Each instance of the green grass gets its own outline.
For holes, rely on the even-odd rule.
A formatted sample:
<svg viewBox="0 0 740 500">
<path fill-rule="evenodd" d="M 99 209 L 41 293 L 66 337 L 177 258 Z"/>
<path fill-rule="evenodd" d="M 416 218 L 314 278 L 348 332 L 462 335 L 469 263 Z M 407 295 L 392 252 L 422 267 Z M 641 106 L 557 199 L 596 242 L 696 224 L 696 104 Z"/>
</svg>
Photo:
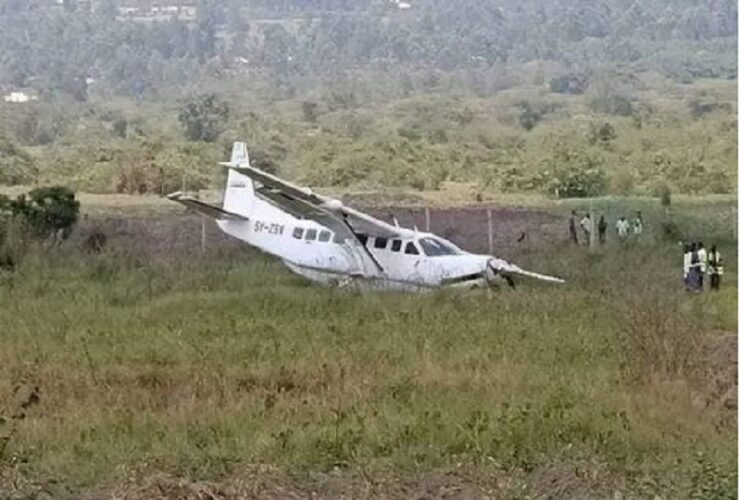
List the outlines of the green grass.
<svg viewBox="0 0 740 500">
<path fill-rule="evenodd" d="M 736 496 L 736 412 L 708 398 L 713 389 L 706 376 L 705 345 L 736 329 L 737 288 L 735 263 L 730 262 L 720 294 L 687 295 L 680 285 L 680 256 L 673 245 L 646 241 L 623 248 L 613 244 L 594 256 L 585 249 L 556 245 L 523 253 L 522 264 L 567 277 L 569 284 L 558 288 L 525 281 L 517 291 L 411 294 L 360 294 L 313 286 L 291 275 L 271 259 L 249 252 L 143 258 L 82 254 L 72 248 L 32 253 L 15 274 L 0 274 L 0 414 L 10 416 L 16 409 L 13 387 L 38 385 L 40 402 L 29 410 L 10 439 L 0 466 L 32 478 L 53 478 L 78 489 L 125 481 L 131 474 L 164 472 L 202 480 L 228 477 L 253 464 L 266 464 L 292 475 L 341 468 L 377 476 L 468 468 L 480 475 L 514 478 L 504 497 L 515 497 L 518 485 L 529 483 L 532 472 L 556 464 L 579 464 L 585 471 L 607 469 L 604 491 L 622 490 L 636 496 L 720 498 Z M 725 248 L 725 255 L 733 255 L 734 239 L 718 231 Z M 699 211 L 676 208 L 679 218 L 705 215 L 706 206 Z"/>
</svg>

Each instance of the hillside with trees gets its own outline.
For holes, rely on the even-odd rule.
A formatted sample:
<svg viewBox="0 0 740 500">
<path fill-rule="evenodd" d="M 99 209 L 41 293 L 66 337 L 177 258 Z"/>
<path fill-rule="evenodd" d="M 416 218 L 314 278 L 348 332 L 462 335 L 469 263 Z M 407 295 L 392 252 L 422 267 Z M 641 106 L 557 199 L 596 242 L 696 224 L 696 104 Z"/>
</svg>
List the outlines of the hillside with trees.
<svg viewBox="0 0 740 500">
<path fill-rule="evenodd" d="M 413 189 L 437 189 L 446 181 L 474 183 L 482 191 L 538 191 L 560 196 L 587 196 L 606 193 L 650 193 L 664 184 L 684 193 L 732 192 L 736 191 L 737 3 L 727 0 L 698 3 L 686 1 L 455 1 L 322 0 L 243 0 L 158 3 L 106 0 L 57 2 L 4 0 L 0 4 L 0 87 L 4 94 L 21 91 L 37 99 L 22 103 L 0 102 L 0 183 L 39 184 L 62 180 L 84 190 L 99 192 L 165 192 L 174 187 L 207 188 L 218 180 L 211 163 L 223 157 L 230 141 L 246 137 L 262 167 L 314 185 L 359 186 L 401 185 Z"/>
</svg>

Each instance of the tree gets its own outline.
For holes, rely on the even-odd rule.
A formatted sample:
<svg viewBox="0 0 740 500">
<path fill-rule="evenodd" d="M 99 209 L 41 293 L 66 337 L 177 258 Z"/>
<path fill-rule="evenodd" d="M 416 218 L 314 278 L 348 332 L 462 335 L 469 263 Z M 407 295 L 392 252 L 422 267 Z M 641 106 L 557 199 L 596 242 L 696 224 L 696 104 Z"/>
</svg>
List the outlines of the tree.
<svg viewBox="0 0 740 500">
<path fill-rule="evenodd" d="M 6 204 L 9 208 L 13 216 L 22 218 L 33 235 L 40 238 L 45 238 L 53 235 L 60 234 L 64 237 L 68 236 L 70 230 L 78 220 L 79 210 L 79 203 L 75 198 L 75 193 L 69 188 L 62 186 L 54 186 L 34 189 L 27 195 L 22 195 Z"/>
<path fill-rule="evenodd" d="M 32 181 L 36 174 L 33 158 L 27 152 L 4 137 L 0 136 L 0 184 L 13 185 L 27 183 Z"/>
<path fill-rule="evenodd" d="M 213 94 L 209 94 L 196 97 L 185 103 L 178 115 L 178 119 L 184 128 L 184 134 L 186 138 L 191 141 L 197 141 L 214 142 L 219 136 L 223 130 L 223 126 L 229 116 L 229 108 L 227 103 L 221 101 Z"/>
</svg>

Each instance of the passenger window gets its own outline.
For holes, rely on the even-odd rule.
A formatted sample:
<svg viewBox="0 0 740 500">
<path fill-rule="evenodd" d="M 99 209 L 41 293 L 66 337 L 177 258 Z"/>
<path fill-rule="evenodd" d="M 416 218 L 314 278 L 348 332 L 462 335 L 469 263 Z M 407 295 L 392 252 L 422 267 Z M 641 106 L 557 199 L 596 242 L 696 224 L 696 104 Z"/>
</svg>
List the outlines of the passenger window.
<svg viewBox="0 0 740 500">
<path fill-rule="evenodd" d="M 311 241 L 316 240 L 317 234 L 317 230 L 315 229 L 309 229 L 306 231 L 306 235 L 305 237 L 306 241 Z"/>
<path fill-rule="evenodd" d="M 357 234 L 357 238 L 363 246 L 366 245 L 366 244 L 368 240 L 368 236 L 364 234 Z"/>
<path fill-rule="evenodd" d="M 374 247 L 378 249 L 385 249 L 388 241 L 387 238 L 380 237 L 376 237 L 374 243 Z"/>
<path fill-rule="evenodd" d="M 331 232 L 329 231 L 324 231 L 326 230 L 319 232 L 318 240 L 321 242 L 328 242 L 331 238 Z"/>
<path fill-rule="evenodd" d="M 415 255 L 419 255 L 419 252 L 413 242 L 408 242 L 406 245 L 405 250 L 405 254 Z"/>
<path fill-rule="evenodd" d="M 303 235 L 304 231 L 304 228 L 299 227 L 295 227 L 293 231 L 293 237 L 297 239 L 301 239 Z"/>
<path fill-rule="evenodd" d="M 391 251 L 395 252 L 399 252 L 401 250 L 402 246 L 402 241 L 397 239 L 396 239 L 392 241 L 391 246 Z"/>
</svg>

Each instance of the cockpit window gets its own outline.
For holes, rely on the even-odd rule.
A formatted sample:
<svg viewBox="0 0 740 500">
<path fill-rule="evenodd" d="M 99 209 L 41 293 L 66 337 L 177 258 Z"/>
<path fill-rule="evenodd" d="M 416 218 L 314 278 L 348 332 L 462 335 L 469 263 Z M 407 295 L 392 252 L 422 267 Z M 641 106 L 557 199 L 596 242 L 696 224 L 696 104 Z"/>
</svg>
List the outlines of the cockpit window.
<svg viewBox="0 0 740 500">
<path fill-rule="evenodd" d="M 395 252 L 399 252 L 401 250 L 402 246 L 402 241 L 395 238 L 392 242 L 391 247 L 391 251 Z"/>
<path fill-rule="evenodd" d="M 432 257 L 436 256 L 457 255 L 459 252 L 454 248 L 437 239 L 426 237 L 419 239 L 419 243 L 426 255 Z"/>
<path fill-rule="evenodd" d="M 415 255 L 419 255 L 419 252 L 417 248 L 413 242 L 408 242 L 406 245 L 405 250 L 405 254 Z"/>
<path fill-rule="evenodd" d="M 368 240 L 368 236 L 364 234 L 356 234 L 357 238 L 360 242 L 362 245 L 366 245 L 366 244 Z"/>
</svg>

